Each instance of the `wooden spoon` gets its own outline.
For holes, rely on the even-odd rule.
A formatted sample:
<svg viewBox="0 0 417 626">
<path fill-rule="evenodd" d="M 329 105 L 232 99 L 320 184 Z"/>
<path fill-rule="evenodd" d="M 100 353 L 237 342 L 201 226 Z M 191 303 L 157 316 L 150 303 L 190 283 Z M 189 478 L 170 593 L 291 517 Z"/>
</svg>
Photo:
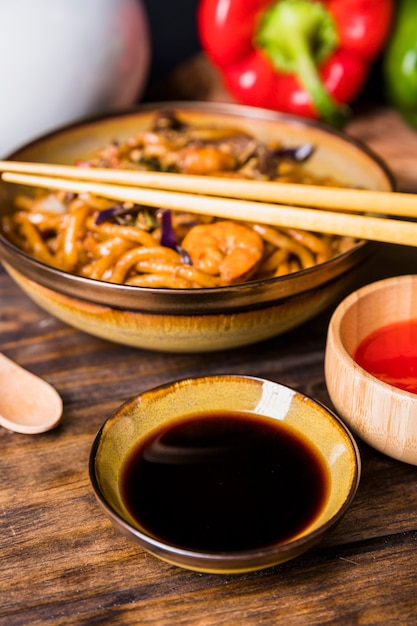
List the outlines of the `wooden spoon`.
<svg viewBox="0 0 417 626">
<path fill-rule="evenodd" d="M 49 383 L 21 367 L 0 352 L 0 425 L 12 431 L 27 434 L 35 434 L 44 432 L 51 429 L 57 425 L 61 418 L 63 409 L 62 399 L 57 392 Z"/>
</svg>

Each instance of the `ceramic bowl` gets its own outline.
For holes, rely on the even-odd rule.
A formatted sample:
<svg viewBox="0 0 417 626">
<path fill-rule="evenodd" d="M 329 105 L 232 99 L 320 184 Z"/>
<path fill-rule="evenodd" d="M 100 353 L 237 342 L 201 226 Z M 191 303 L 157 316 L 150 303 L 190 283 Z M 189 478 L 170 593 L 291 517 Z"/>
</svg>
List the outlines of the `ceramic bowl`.
<svg viewBox="0 0 417 626">
<path fill-rule="evenodd" d="M 360 242 L 348 251 L 314 267 L 274 279 L 253 281 L 229 287 L 187 290 L 128 287 L 84 278 L 55 269 L 31 258 L 11 244 L 0 232 L 0 258 L 8 272 L 35 302 L 60 319 L 77 328 L 112 341 L 147 349 L 176 352 L 200 352 L 221 350 L 254 343 L 284 332 L 304 322 L 339 300 L 355 287 L 356 271 L 372 250 L 372 244 Z M 376 156 L 352 139 L 317 123 L 260 109 L 231 104 L 187 103 L 165 103 L 163 108 L 174 108 L 191 123 L 228 125 L 245 129 L 267 142 L 276 139 L 289 146 L 311 141 L 316 147 L 315 155 L 305 166 L 318 175 L 332 175 L 343 184 L 373 189 L 392 190 L 392 180 L 389 172 Z M 20 160 L 71 163 L 118 138 L 129 138 L 141 129 L 149 128 L 156 111 L 155 105 L 150 104 L 133 111 L 81 123 L 51 134 L 19 151 L 13 158 Z M 19 188 L 4 184 L 0 188 L 0 213 L 11 211 L 12 196 Z"/>
<path fill-rule="evenodd" d="M 116 528 L 154 555 L 175 565 L 198 571 L 214 573 L 235 573 L 265 568 L 294 558 L 315 545 L 330 531 L 346 512 L 356 492 L 360 476 L 360 458 L 354 440 L 342 421 L 321 404 L 281 384 L 257 378 L 231 375 L 222 375 L 181 380 L 143 393 L 124 404 L 107 419 L 95 438 L 90 457 L 90 478 L 98 501 Z M 160 433 L 185 416 L 192 414 L 201 420 L 201 415 L 207 412 L 222 414 L 231 410 L 253 418 L 257 421 L 265 420 L 283 428 L 287 428 L 312 446 L 322 463 L 328 479 L 326 495 L 320 508 L 310 522 L 289 539 L 248 550 L 209 550 L 193 549 L 156 537 L 133 519 L 126 506 L 121 487 L 121 471 L 127 457 L 136 444 L 156 432 Z M 261 519 L 276 519 L 285 514 L 280 508 L 280 498 L 274 497 L 263 500 L 257 513 Z M 248 486 L 233 503 L 232 510 L 240 510 L 238 525 L 247 523 L 248 510 L 245 514 Z M 198 449 L 198 459 L 202 458 L 213 443 L 213 439 L 209 439 L 207 444 Z M 168 450 L 168 459 L 172 449 L 160 438 L 159 450 Z M 195 449 L 192 441 L 187 445 L 185 458 Z M 227 452 L 233 455 L 234 442 Z M 175 518 L 178 511 L 173 506 Z M 138 492 L 139 502 L 143 501 Z"/>
<path fill-rule="evenodd" d="M 329 325 L 325 357 L 325 375 L 328 391 L 334 407 L 351 430 L 371 446 L 389 456 L 404 462 L 417 465 L 417 394 L 400 389 L 374 376 L 360 366 L 353 358 L 360 343 L 373 332 L 392 324 L 399 322 L 417 319 L 417 276 L 411 275 L 386 279 L 368 285 L 352 293 L 340 303 L 334 312 Z"/>
<path fill-rule="evenodd" d="M 0 45 L 0 73 L 2 77 L 2 114 L 0 122 L 0 154 L 3 158 L 29 141 L 64 124 L 73 122 L 82 116 L 108 113 L 138 102 L 146 85 L 151 54 L 150 35 L 146 11 L 141 0 L 69 0 L 61 0 L 58 4 L 52 0 L 39 0 L 22 5 L 18 2 L 3 2 L 0 6 L 0 23 L 4 25 Z"/>
</svg>

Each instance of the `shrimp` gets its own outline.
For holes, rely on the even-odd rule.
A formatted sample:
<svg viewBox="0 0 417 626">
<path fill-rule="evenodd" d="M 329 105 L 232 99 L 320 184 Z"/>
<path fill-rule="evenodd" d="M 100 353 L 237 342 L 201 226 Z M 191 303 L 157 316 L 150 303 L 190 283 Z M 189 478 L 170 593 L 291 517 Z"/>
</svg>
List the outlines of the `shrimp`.
<svg viewBox="0 0 417 626">
<path fill-rule="evenodd" d="M 234 156 L 228 152 L 216 146 L 210 145 L 200 146 L 190 145 L 178 151 L 175 157 L 175 163 L 181 173 L 196 175 L 201 175 L 212 174 L 218 172 L 231 171 L 235 170 L 237 166 L 237 162 Z"/>
<path fill-rule="evenodd" d="M 185 251 L 189 254 L 193 264 L 199 270 L 215 276 L 220 276 L 222 284 L 234 283 L 248 278 L 254 273 L 263 256 L 264 245 L 262 237 L 252 229 L 240 223 L 228 220 L 224 220 L 207 224 L 200 224 L 193 227 L 184 238 L 181 245 Z"/>
</svg>

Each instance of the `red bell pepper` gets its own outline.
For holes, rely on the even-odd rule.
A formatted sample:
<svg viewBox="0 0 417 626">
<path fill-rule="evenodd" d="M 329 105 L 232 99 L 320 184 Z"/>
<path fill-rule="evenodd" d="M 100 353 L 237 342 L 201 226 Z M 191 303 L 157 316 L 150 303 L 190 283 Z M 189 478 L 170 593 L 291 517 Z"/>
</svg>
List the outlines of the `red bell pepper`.
<svg viewBox="0 0 417 626">
<path fill-rule="evenodd" d="M 198 31 L 202 47 L 212 61 L 221 71 L 226 87 L 237 100 L 243 103 L 308 117 L 319 118 L 333 125 L 340 126 L 346 118 L 347 105 L 357 97 L 364 85 L 372 63 L 380 52 L 389 34 L 394 10 L 394 0 L 201 0 L 198 9 Z"/>
</svg>

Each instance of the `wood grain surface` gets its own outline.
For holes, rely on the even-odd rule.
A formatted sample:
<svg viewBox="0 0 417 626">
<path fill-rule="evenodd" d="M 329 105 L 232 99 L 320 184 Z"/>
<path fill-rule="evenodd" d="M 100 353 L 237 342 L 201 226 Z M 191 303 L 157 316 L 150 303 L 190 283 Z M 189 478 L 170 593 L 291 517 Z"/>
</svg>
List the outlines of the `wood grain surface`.
<svg viewBox="0 0 417 626">
<path fill-rule="evenodd" d="M 64 420 L 55 431 L 30 437 L 0 429 L 0 626 L 36 624 L 113 624 L 223 626 L 237 625 L 410 624 L 417 623 L 417 468 L 390 459 L 359 442 L 363 465 L 360 489 L 346 517 L 326 540 L 299 559 L 263 571 L 232 576 L 201 574 L 177 568 L 158 560 L 115 531 L 96 502 L 88 477 L 88 460 L 93 438 L 106 417 L 122 402 L 146 389 L 184 377 L 220 373 L 234 373 L 261 376 L 287 384 L 331 406 L 323 377 L 323 357 L 330 310 L 293 331 L 258 345 L 204 356 L 153 353 L 106 342 L 73 329 L 36 307 L 0 268 L 0 351 L 54 385 L 64 400 Z M 417 174 L 414 163 L 417 152 L 417 136 L 390 111 L 380 110 L 352 120 L 351 132 L 366 141 L 384 157 L 398 177 L 400 188 L 417 190 Z M 385 276 L 417 272 L 417 250 L 380 244 L 371 260 L 357 272 L 357 286 Z"/>
</svg>

